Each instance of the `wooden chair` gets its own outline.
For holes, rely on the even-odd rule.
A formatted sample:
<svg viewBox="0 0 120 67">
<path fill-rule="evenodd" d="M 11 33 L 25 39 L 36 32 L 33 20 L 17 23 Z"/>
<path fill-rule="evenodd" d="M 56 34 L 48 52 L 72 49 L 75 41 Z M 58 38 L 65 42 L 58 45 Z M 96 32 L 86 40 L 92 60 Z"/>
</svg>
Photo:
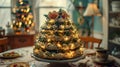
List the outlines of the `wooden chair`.
<svg viewBox="0 0 120 67">
<path fill-rule="evenodd" d="M 94 47 L 94 45 L 97 45 L 97 48 L 99 48 L 102 41 L 102 39 L 100 39 L 93 37 L 88 36 L 84 37 L 80 37 L 80 39 L 84 42 L 85 48 L 88 48 L 93 49 Z M 95 44 L 95 43 L 96 43 L 97 44 Z"/>
<path fill-rule="evenodd" d="M 5 36 L 5 30 L 0 30 L 0 52 L 6 51 L 7 49 L 8 42 L 8 38 L 6 37 Z"/>
<path fill-rule="evenodd" d="M 5 38 L 0 38 L 0 52 L 3 52 L 7 50 L 7 47 L 8 41 L 7 37 L 3 37 Z"/>
</svg>

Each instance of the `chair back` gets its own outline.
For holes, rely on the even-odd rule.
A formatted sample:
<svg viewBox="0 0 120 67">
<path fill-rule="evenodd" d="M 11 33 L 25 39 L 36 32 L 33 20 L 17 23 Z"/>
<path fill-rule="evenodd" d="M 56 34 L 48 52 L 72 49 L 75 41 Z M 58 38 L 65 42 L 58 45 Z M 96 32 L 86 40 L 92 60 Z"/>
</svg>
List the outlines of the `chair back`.
<svg viewBox="0 0 120 67">
<path fill-rule="evenodd" d="M 85 48 L 88 48 L 93 49 L 95 44 L 96 45 L 97 45 L 97 48 L 99 48 L 102 41 L 102 39 L 100 39 L 93 37 L 88 36 L 84 37 L 80 37 L 80 39 L 84 42 Z M 97 43 L 98 44 L 96 44 L 96 43 Z"/>
</svg>

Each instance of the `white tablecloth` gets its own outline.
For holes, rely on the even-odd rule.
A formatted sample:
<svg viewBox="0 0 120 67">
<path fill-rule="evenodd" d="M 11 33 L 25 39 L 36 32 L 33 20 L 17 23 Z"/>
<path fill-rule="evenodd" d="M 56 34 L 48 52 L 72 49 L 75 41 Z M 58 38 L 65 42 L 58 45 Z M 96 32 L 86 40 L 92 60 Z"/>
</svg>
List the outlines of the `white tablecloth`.
<svg viewBox="0 0 120 67">
<path fill-rule="evenodd" d="M 33 52 L 33 48 L 31 47 L 23 47 L 25 48 L 20 48 L 7 51 L 5 52 L 14 52 L 12 51 L 17 52 L 19 53 L 23 56 L 15 59 L 3 59 L 5 60 L 1 59 L 0 60 L 0 67 L 5 67 L 12 63 L 17 62 L 27 62 L 32 66 L 30 67 L 34 67 L 33 65 L 34 63 L 36 66 L 35 67 L 41 67 L 45 67 L 45 65 L 49 64 L 45 62 L 40 62 L 35 60 L 35 59 L 31 57 L 31 53 Z M 4 51 L 3 53 L 5 53 Z M 0 54 L 2 54 L 1 52 Z M 38 65 L 36 65 L 36 64 L 37 64 Z"/>
<path fill-rule="evenodd" d="M 50 63 L 40 61 L 36 61 L 35 59 L 31 57 L 32 51 L 33 53 L 33 48 L 31 47 L 23 47 L 25 48 L 20 48 L 7 51 L 5 52 L 12 52 L 12 51 L 20 53 L 20 54 L 23 56 L 15 59 L 3 59 L 5 60 L 1 59 L 0 60 L 0 67 L 5 67 L 12 63 L 17 62 L 28 62 L 31 66 L 32 67 L 46 67 L 47 63 L 48 64 Z M 72 63 L 76 65 L 77 67 L 79 63 L 82 62 L 86 62 L 86 59 L 90 59 L 88 58 L 81 60 L 74 63 Z M 116 60 L 116 62 L 120 64 L 120 59 L 116 58 L 117 57 L 110 56 L 110 58 L 112 58 Z M 2 54 L 1 52 L 0 55 Z M 5 53 L 4 51 L 3 53 Z"/>
</svg>

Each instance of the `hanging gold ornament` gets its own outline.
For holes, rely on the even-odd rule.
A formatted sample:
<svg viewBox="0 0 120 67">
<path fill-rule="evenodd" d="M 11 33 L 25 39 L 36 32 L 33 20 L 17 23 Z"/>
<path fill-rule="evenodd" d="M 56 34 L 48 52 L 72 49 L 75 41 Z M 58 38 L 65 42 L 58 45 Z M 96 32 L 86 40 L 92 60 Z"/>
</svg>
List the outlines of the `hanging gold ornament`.
<svg viewBox="0 0 120 67">
<path fill-rule="evenodd" d="M 81 26 L 84 22 L 84 19 L 81 15 L 79 18 L 78 16 L 78 21 Z"/>
</svg>

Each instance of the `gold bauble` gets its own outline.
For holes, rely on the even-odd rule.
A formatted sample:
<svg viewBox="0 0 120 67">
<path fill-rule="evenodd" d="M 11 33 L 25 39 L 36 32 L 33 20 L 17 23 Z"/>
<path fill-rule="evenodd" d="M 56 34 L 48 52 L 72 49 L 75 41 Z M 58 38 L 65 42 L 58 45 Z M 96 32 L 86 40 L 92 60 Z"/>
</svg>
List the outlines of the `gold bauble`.
<svg viewBox="0 0 120 67">
<path fill-rule="evenodd" d="M 66 27 L 64 25 L 60 25 L 60 28 L 63 29 Z"/>
<path fill-rule="evenodd" d="M 33 51 L 37 54 L 39 54 L 39 50 L 37 49 L 36 49 Z"/>
<path fill-rule="evenodd" d="M 64 37 L 64 41 L 68 41 L 69 39 L 69 37 Z"/>
<path fill-rule="evenodd" d="M 49 23 L 54 24 L 55 22 L 55 20 L 54 19 L 50 19 L 49 22 Z"/>
<path fill-rule="evenodd" d="M 68 58 L 73 58 L 75 54 L 75 52 L 74 51 L 70 51 L 68 52 L 64 55 Z"/>
<path fill-rule="evenodd" d="M 63 46 L 59 43 L 57 43 L 57 46 L 61 48 Z"/>
<path fill-rule="evenodd" d="M 75 44 L 74 43 L 70 43 L 70 49 L 74 49 L 75 48 Z"/>
</svg>

